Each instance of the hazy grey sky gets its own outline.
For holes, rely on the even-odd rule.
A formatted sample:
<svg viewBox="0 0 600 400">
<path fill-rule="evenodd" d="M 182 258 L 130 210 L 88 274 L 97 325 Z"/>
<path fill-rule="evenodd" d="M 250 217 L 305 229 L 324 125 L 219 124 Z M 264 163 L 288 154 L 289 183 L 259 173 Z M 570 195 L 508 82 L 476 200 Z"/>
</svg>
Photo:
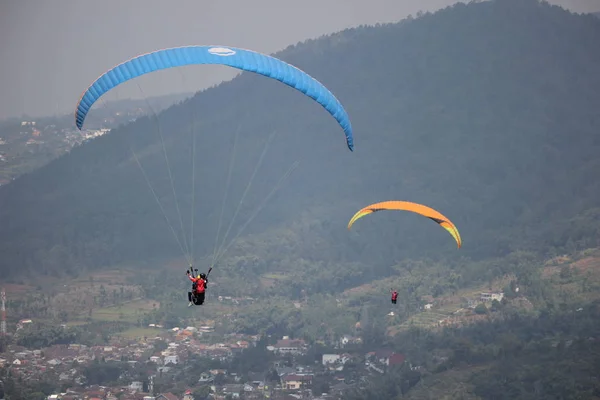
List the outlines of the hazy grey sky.
<svg viewBox="0 0 600 400">
<path fill-rule="evenodd" d="M 166 47 L 196 44 L 217 44 L 248 48 L 262 52 L 271 53 L 303 40 L 362 24 L 398 21 L 421 10 L 430 12 L 458 1 L 450 0 L 194 0 L 0 0 L 0 118 L 26 113 L 37 116 L 72 111 L 82 91 L 105 70 L 136 55 Z M 179 75 L 160 75 L 160 79 L 144 79 L 142 87 L 146 96 L 176 92 L 198 90 L 233 76 L 233 71 L 225 67 L 205 67 L 192 73 L 185 72 L 185 83 Z M 600 11 L 600 0 L 550 0 L 575 12 Z M 142 96 L 137 85 L 124 86 L 118 93 L 120 98 Z"/>
</svg>

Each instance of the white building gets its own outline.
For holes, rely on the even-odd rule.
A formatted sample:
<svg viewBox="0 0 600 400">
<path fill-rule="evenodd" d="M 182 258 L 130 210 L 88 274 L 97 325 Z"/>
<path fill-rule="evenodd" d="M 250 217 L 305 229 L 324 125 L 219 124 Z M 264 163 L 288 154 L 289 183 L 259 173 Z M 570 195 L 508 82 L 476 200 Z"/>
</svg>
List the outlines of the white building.
<svg viewBox="0 0 600 400">
<path fill-rule="evenodd" d="M 156 356 L 151 356 L 150 359 L 150 361 L 155 363 L 159 365 L 162 365 L 162 359 L 160 357 Z"/>
<path fill-rule="evenodd" d="M 501 293 L 491 292 L 480 293 L 480 300 L 486 302 L 495 300 L 500 301 L 504 298 L 504 293 L 500 292 Z"/>
<path fill-rule="evenodd" d="M 170 364 L 174 364 L 175 365 L 179 363 L 179 359 L 177 355 L 167 355 L 169 356 L 165 356 L 164 363 L 166 365 Z"/>
<path fill-rule="evenodd" d="M 325 365 L 334 363 L 340 359 L 340 355 L 336 354 L 323 354 L 322 357 L 322 365 L 326 366 Z"/>
<path fill-rule="evenodd" d="M 143 391 L 143 383 L 139 381 L 134 381 L 127 387 L 131 390 L 134 391 L 139 392 Z"/>
</svg>

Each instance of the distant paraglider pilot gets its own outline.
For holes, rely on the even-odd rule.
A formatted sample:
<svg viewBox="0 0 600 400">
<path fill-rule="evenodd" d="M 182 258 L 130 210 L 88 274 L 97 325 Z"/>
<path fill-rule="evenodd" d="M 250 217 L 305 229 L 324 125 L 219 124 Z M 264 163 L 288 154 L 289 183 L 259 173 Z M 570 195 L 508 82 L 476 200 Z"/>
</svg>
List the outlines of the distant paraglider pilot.
<svg viewBox="0 0 600 400">
<path fill-rule="evenodd" d="M 392 305 L 397 303 L 397 299 L 398 293 L 397 291 L 391 289 L 390 292 L 392 293 L 391 298 Z"/>
<path fill-rule="evenodd" d="M 195 277 L 188 269 L 185 273 L 192 282 L 192 291 L 188 293 L 188 299 L 189 303 L 188 306 L 197 305 L 203 305 L 205 298 L 205 291 L 207 287 L 207 277 L 203 272 Z"/>
</svg>

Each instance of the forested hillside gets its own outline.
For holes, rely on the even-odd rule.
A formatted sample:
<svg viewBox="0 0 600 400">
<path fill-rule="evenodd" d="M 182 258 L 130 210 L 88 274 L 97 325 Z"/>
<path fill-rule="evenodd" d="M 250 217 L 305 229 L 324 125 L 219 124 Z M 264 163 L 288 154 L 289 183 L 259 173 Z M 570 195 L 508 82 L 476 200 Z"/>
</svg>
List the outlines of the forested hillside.
<svg viewBox="0 0 600 400">
<path fill-rule="evenodd" d="M 466 259 L 477 260 L 505 256 L 520 249 L 550 255 L 597 245 L 600 232 L 600 157 L 600 116 L 597 106 L 600 102 L 600 21 L 590 15 L 578 15 L 532 0 L 500 0 L 456 6 L 395 24 L 353 29 L 293 46 L 275 55 L 306 71 L 326 85 L 347 108 L 354 127 L 356 149 L 352 154 L 346 149 L 341 130 L 323 108 L 290 88 L 250 73 L 196 95 L 154 117 L 143 118 L 84 145 L 39 170 L 0 188 L 0 267 L 4 276 L 40 269 L 52 274 L 70 273 L 84 268 L 169 259 L 182 254 L 130 150 L 132 146 L 185 249 L 181 225 L 190 239 L 192 198 L 195 202 L 194 253 L 199 258 L 211 255 L 217 233 L 224 234 L 264 149 L 265 155 L 228 237 L 233 238 L 295 160 L 301 163 L 240 235 L 240 244 L 227 253 L 222 269 L 229 274 L 283 271 L 326 273 L 337 278 L 338 289 L 396 272 L 390 267 L 402 259 L 430 259 L 460 266 Z M 396 198 L 423 203 L 442 211 L 459 227 L 464 243 L 459 251 L 445 231 L 426 219 L 404 213 L 380 213 L 361 220 L 348 232 L 345 225 L 354 212 L 368 203 Z M 197 184 L 192 191 L 191 155 L 195 158 Z M 166 166 L 159 132 L 163 135 L 170 168 Z M 169 173 L 173 178 L 178 207 L 174 203 Z M 231 180 L 227 186 L 229 164 L 233 160 Z"/>
<path fill-rule="evenodd" d="M 181 101 L 193 94 L 177 94 L 143 99 L 128 99 L 105 102 L 106 106 L 96 111 L 86 126 L 86 130 L 80 131 L 73 125 L 73 114 L 57 116 L 33 117 L 25 115 L 18 118 L 11 118 L 0 120 L 0 185 L 4 185 L 21 175 L 39 168 L 66 153 L 73 147 L 87 140 L 93 135 L 98 134 L 100 129 L 110 129 L 134 120 L 141 115 L 150 113 L 154 110 L 161 110 L 170 106 L 176 101 Z"/>
</svg>

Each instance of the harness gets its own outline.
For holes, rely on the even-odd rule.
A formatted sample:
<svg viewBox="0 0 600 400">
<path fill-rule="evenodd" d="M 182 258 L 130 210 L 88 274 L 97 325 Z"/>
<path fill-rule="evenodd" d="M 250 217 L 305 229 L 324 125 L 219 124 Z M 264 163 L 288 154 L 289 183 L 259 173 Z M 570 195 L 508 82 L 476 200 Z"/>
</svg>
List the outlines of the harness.
<svg viewBox="0 0 600 400">
<path fill-rule="evenodd" d="M 198 285 L 198 283 L 201 281 L 197 281 L 192 283 L 192 291 L 195 295 L 197 293 Z M 204 282 L 202 282 L 205 290 L 206 288 L 206 283 Z M 202 278 L 199 279 L 202 280 Z"/>
</svg>

